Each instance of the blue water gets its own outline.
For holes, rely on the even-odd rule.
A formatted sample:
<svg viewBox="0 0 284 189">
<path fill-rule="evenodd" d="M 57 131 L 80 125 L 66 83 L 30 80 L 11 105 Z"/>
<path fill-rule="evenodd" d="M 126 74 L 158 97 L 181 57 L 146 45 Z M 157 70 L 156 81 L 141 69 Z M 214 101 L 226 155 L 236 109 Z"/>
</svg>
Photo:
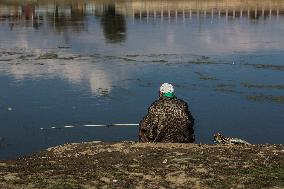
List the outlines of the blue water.
<svg viewBox="0 0 284 189">
<path fill-rule="evenodd" d="M 284 124 L 284 37 L 284 18 L 281 12 L 277 15 L 276 10 L 272 10 L 272 15 L 263 17 L 235 17 L 215 14 L 199 15 L 194 12 L 190 18 L 188 11 L 183 18 L 179 7 L 174 7 L 169 18 L 166 13 L 163 19 L 150 13 L 148 19 L 143 13 L 142 17 L 121 11 L 130 7 L 131 2 L 101 5 L 91 1 L 86 1 L 84 10 L 74 8 L 70 11 L 71 4 L 59 4 L 57 14 L 52 1 L 42 5 L 29 3 L 17 5 L 2 1 L 0 5 L 0 146 L 0 159 L 11 158 L 29 154 L 49 147 L 69 142 L 79 142 L 97 140 L 108 141 L 137 140 L 138 127 L 134 126 L 90 128 L 83 127 L 41 130 L 41 128 L 61 127 L 68 125 L 80 126 L 86 124 L 138 123 L 146 113 L 148 107 L 157 97 L 159 86 L 164 82 L 174 83 L 177 96 L 188 102 L 191 112 L 196 119 L 195 132 L 198 143 L 212 143 L 212 137 L 215 132 L 220 132 L 227 136 L 242 138 L 252 143 L 283 143 Z M 179 10 L 177 18 L 175 16 L 175 9 Z M 163 2 L 164 6 L 171 2 Z"/>
</svg>

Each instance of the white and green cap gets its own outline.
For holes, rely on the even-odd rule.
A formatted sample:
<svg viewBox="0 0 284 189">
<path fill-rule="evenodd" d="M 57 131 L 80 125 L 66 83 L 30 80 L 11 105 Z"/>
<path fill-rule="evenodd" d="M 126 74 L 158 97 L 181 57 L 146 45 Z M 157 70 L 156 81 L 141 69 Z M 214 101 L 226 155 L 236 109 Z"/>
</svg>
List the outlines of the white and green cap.
<svg viewBox="0 0 284 189">
<path fill-rule="evenodd" d="M 164 94 L 162 95 L 168 97 L 173 97 L 174 95 L 174 89 L 173 85 L 172 85 L 168 83 L 163 83 L 160 88 L 160 92 Z"/>
</svg>

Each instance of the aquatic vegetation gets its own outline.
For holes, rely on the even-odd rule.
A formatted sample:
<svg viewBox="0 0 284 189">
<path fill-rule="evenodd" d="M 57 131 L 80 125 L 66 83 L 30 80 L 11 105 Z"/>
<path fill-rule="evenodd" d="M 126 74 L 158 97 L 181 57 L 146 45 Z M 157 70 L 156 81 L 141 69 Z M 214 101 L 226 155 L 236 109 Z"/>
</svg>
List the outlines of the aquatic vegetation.
<svg viewBox="0 0 284 189">
<path fill-rule="evenodd" d="M 121 59 L 127 62 L 136 62 L 136 60 L 134 59 L 126 58 L 125 57 L 121 58 Z"/>
<path fill-rule="evenodd" d="M 204 75 L 203 73 L 199 72 L 195 72 L 199 77 L 199 79 L 204 80 L 217 80 L 217 78 L 215 77 Z"/>
<path fill-rule="evenodd" d="M 237 92 L 233 89 L 235 89 L 235 85 L 233 84 L 220 84 L 216 85 L 216 86 L 215 90 L 223 92 Z"/>
<path fill-rule="evenodd" d="M 11 50 L 13 51 L 3 51 L 0 53 L 7 55 L 19 55 L 23 54 L 23 52 L 15 51 Z"/>
<path fill-rule="evenodd" d="M 211 61 L 207 60 L 209 61 L 206 60 L 199 59 L 195 60 L 191 60 L 186 63 L 193 64 L 217 64 L 215 62 Z"/>
<path fill-rule="evenodd" d="M 68 49 L 72 47 L 69 46 L 58 46 L 59 49 Z"/>
<path fill-rule="evenodd" d="M 76 57 L 71 56 L 69 57 L 60 57 L 57 59 L 64 60 L 72 60 L 76 58 Z"/>
<path fill-rule="evenodd" d="M 0 62 L 8 62 L 14 60 L 12 59 L 0 59 Z"/>
<path fill-rule="evenodd" d="M 242 64 L 245 65 L 252 66 L 259 69 L 269 69 L 278 70 L 282 70 L 280 71 L 284 70 L 284 66 L 280 65 L 275 65 L 261 64 L 253 64 L 245 63 L 247 64 Z"/>
<path fill-rule="evenodd" d="M 268 95 L 260 94 L 258 95 L 248 95 L 245 97 L 249 100 L 257 101 L 261 101 L 265 102 L 265 101 L 269 102 L 284 103 L 284 96 L 276 96 Z"/>
<path fill-rule="evenodd" d="M 57 59 L 58 57 L 58 55 L 54 53 L 50 52 L 48 53 L 46 53 L 39 56 L 38 59 Z"/>
<path fill-rule="evenodd" d="M 190 55 L 189 59 L 191 60 L 187 60 L 187 62 L 185 63 L 192 64 L 217 64 L 217 62 L 212 60 L 210 57 L 201 55 Z"/>
<path fill-rule="evenodd" d="M 128 54 L 130 55 L 126 55 L 126 57 L 134 57 L 132 58 L 136 57 L 139 57 L 141 55 L 137 54 Z"/>
<path fill-rule="evenodd" d="M 34 65 L 44 65 L 44 63 L 34 63 Z"/>
<path fill-rule="evenodd" d="M 168 56 L 172 57 L 176 57 L 181 55 L 175 54 L 168 54 L 164 53 L 166 54 L 152 54 L 146 55 L 144 56 L 151 57 L 170 57 Z"/>
<path fill-rule="evenodd" d="M 24 54 L 26 55 L 22 55 L 17 58 L 18 59 L 25 60 L 29 58 L 35 57 L 35 55 L 33 54 Z"/>
<path fill-rule="evenodd" d="M 151 62 L 162 63 L 167 63 L 169 61 L 161 59 L 159 60 L 154 60 Z"/>
<path fill-rule="evenodd" d="M 272 84 L 254 84 L 247 82 L 245 82 L 241 84 L 243 85 L 243 86 L 247 88 L 265 88 L 280 89 L 284 89 L 284 84 L 274 84 L 276 85 Z"/>
<path fill-rule="evenodd" d="M 109 92 L 110 93 L 108 89 L 98 88 L 98 92 L 101 96 L 105 97 L 109 96 Z"/>
</svg>

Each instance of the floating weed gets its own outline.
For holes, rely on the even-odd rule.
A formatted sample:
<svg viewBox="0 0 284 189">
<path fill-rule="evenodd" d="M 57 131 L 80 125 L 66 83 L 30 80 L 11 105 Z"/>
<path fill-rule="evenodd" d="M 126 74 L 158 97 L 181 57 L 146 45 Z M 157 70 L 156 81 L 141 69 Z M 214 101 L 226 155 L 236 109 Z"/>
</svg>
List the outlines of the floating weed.
<svg viewBox="0 0 284 189">
<path fill-rule="evenodd" d="M 5 62 L 12 61 L 14 59 L 0 59 L 0 62 Z"/>
<path fill-rule="evenodd" d="M 180 56 L 177 54 L 150 54 L 145 56 L 150 57 L 158 57 L 171 56 Z"/>
<path fill-rule="evenodd" d="M 57 59 L 64 60 L 72 60 L 76 58 L 71 56 L 69 57 L 60 57 Z"/>
<path fill-rule="evenodd" d="M 199 77 L 199 79 L 204 80 L 217 80 L 217 78 L 215 77 L 207 76 L 203 74 L 200 72 L 195 72 Z"/>
<path fill-rule="evenodd" d="M 252 66 L 259 69 L 267 69 L 280 70 L 284 70 L 284 66 L 280 65 L 274 65 L 260 64 L 253 64 L 252 64 L 247 63 L 243 65 L 247 65 Z"/>
<path fill-rule="evenodd" d="M 100 54 L 92 53 L 94 54 L 90 54 L 89 57 L 94 58 L 102 58 L 102 55 Z M 84 57 L 82 55 L 78 55 L 77 57 Z"/>
<path fill-rule="evenodd" d="M 38 57 L 38 59 L 57 59 L 58 57 L 58 55 L 57 54 L 50 52 L 52 53 L 49 53 L 43 54 Z"/>
<path fill-rule="evenodd" d="M 104 55 L 106 56 L 101 56 L 102 58 L 109 59 L 117 59 L 121 58 L 116 56 L 110 55 Z"/>
<path fill-rule="evenodd" d="M 19 55 L 23 54 L 23 52 L 11 51 L 3 51 L 0 53 L 7 55 Z"/>
<path fill-rule="evenodd" d="M 271 84 L 254 84 L 247 82 L 242 83 L 243 86 L 247 88 L 265 88 L 280 89 L 284 89 L 284 84 L 273 85 Z"/>
<path fill-rule="evenodd" d="M 215 90 L 223 92 L 235 92 L 234 87 L 235 89 L 235 85 L 231 84 L 220 84 L 216 85 L 216 86 Z"/>
<path fill-rule="evenodd" d="M 185 85 L 181 85 L 177 83 L 173 83 L 173 85 L 177 88 L 183 88 L 184 89 L 188 87 Z"/>
<path fill-rule="evenodd" d="M 109 89 L 105 88 L 98 88 L 96 92 L 98 94 L 102 97 L 110 97 L 110 93 Z"/>
<path fill-rule="evenodd" d="M 256 101 L 261 101 L 266 102 L 264 101 L 279 103 L 284 103 L 284 96 L 279 96 L 265 95 L 261 94 L 259 95 L 248 95 L 245 97 L 249 100 Z"/>
<path fill-rule="evenodd" d="M 126 58 L 125 57 L 121 58 L 121 59 L 127 62 L 136 62 L 136 60 L 134 59 Z"/>
<path fill-rule="evenodd" d="M 189 61 L 186 63 L 191 64 L 217 64 L 215 62 L 211 61 L 207 61 L 199 59 L 195 60 Z"/>
<path fill-rule="evenodd" d="M 59 49 L 70 49 L 72 47 L 68 46 L 58 46 Z"/>
<path fill-rule="evenodd" d="M 126 55 L 126 57 L 130 57 L 134 58 L 140 56 L 139 54 L 134 54 L 132 55 Z"/>
<path fill-rule="evenodd" d="M 128 62 L 136 62 L 136 60 L 134 59 L 129 58 L 125 57 L 114 56 L 109 55 L 101 57 L 104 59 L 115 59 L 122 60 Z"/>
<path fill-rule="evenodd" d="M 211 58 L 207 56 L 206 56 L 201 56 L 202 59 L 206 59 L 207 60 Z"/>
<path fill-rule="evenodd" d="M 22 59 L 20 60 L 31 58 L 36 56 L 33 54 L 25 54 L 27 55 L 22 55 L 17 58 L 18 59 Z"/>
<path fill-rule="evenodd" d="M 44 63 L 34 63 L 34 65 L 44 65 Z"/>
<path fill-rule="evenodd" d="M 151 62 L 158 63 L 167 63 L 168 61 L 161 59 L 159 60 L 154 60 Z"/>
<path fill-rule="evenodd" d="M 191 60 L 187 61 L 188 64 L 217 64 L 217 62 L 210 59 L 210 57 L 206 56 L 201 56 L 197 55 Z"/>
</svg>

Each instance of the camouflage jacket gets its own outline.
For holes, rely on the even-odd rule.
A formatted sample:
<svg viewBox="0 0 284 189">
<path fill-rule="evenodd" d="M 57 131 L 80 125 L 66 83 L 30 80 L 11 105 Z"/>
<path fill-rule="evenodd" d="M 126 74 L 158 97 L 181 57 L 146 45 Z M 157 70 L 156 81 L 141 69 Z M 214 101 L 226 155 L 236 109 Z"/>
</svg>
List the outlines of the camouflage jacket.
<svg viewBox="0 0 284 189">
<path fill-rule="evenodd" d="M 139 142 L 172 142 L 183 143 L 194 142 L 195 140 L 193 127 L 194 123 L 194 119 L 189 110 L 187 103 L 182 100 L 176 98 L 160 97 L 159 99 L 152 103 L 148 110 L 148 114 L 143 118 L 139 125 Z"/>
</svg>

